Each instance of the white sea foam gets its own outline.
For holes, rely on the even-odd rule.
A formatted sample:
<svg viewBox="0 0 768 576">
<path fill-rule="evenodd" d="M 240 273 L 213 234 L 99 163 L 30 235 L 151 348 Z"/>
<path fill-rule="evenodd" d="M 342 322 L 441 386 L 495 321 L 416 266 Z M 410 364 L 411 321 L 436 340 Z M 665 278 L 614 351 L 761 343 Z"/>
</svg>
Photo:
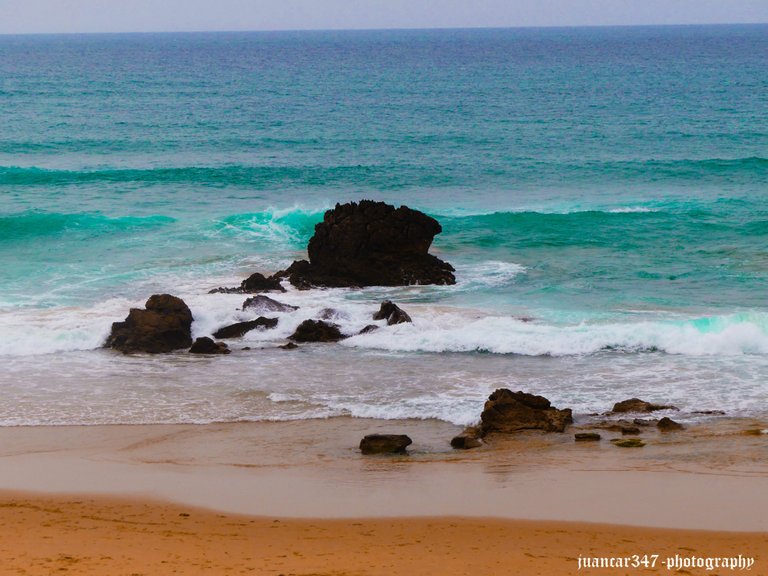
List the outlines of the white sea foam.
<svg viewBox="0 0 768 576">
<path fill-rule="evenodd" d="M 112 322 L 124 318 L 129 308 L 140 304 L 123 299 L 110 299 L 88 308 L 68 307 L 37 309 L 32 308 L 12 309 L 0 311 L 0 356 L 25 356 L 82 350 L 90 350 L 101 347 L 109 334 Z"/>
<path fill-rule="evenodd" d="M 509 284 L 515 280 L 518 276 L 526 272 L 526 268 L 518 263 L 493 260 L 467 265 L 457 265 L 457 287 L 460 289 L 470 289 L 486 287 L 501 287 Z"/>
<path fill-rule="evenodd" d="M 485 352 L 534 356 L 560 356 L 589 354 L 611 349 L 626 352 L 657 350 L 669 353 L 698 356 L 713 355 L 768 354 L 768 316 L 760 314 L 714 318 L 704 322 L 697 320 L 672 322 L 661 320 L 653 322 L 597 323 L 562 326 L 529 322 L 510 317 L 490 316 L 469 320 L 451 313 L 422 316 L 415 324 L 400 325 L 345 340 L 344 345 L 397 351 L 444 352 Z"/>
<path fill-rule="evenodd" d="M 484 352 L 533 356 L 560 356 L 592 354 L 608 349 L 629 352 L 656 350 L 674 354 L 698 356 L 761 355 L 768 354 L 768 314 L 758 312 L 673 320 L 662 317 L 638 321 L 633 316 L 608 322 L 596 320 L 577 324 L 527 321 L 490 311 L 409 302 L 430 291 L 461 289 L 455 288 L 415 287 L 353 291 L 341 289 L 300 291 L 290 288 L 285 294 L 272 294 L 274 298 L 300 308 L 294 312 L 266 314 L 279 320 L 276 329 L 250 331 L 242 340 L 243 344 L 272 345 L 287 338 L 303 320 L 320 317 L 327 307 L 338 311 L 330 321 L 339 325 L 342 333 L 351 337 L 343 342 L 344 346 L 400 352 Z M 93 349 L 100 347 L 106 339 L 112 322 L 122 320 L 131 306 L 143 306 L 143 301 L 110 299 L 90 307 L 37 309 L 23 308 L 0 311 L 0 355 L 13 356 Z M 194 314 L 193 336 L 206 336 L 229 324 L 254 319 L 258 314 L 240 309 L 247 294 L 206 294 L 212 282 L 208 279 L 188 283 L 175 292 L 187 302 Z M 525 270 L 517 264 L 493 261 L 477 265 L 465 281 L 469 283 L 484 281 L 486 286 L 511 282 Z M 414 319 L 414 323 L 387 327 L 383 321 L 373 322 L 372 315 L 382 298 L 398 298 Z M 377 324 L 382 329 L 363 335 L 356 335 L 367 324 Z"/>
</svg>

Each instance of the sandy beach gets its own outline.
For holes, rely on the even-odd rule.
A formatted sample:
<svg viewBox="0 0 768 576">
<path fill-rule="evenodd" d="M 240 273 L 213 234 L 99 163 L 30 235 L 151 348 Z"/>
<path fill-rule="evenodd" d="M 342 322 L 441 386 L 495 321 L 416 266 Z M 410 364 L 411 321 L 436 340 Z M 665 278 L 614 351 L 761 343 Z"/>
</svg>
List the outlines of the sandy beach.
<svg viewBox="0 0 768 576">
<path fill-rule="evenodd" d="M 99 498 L 46 497 L 3 492 L 0 498 L 0 524 L 2 528 L 0 574 L 162 575 L 179 574 L 370 575 L 419 575 L 510 574 L 533 575 L 667 573 L 661 563 L 678 556 L 757 557 L 754 573 L 759 574 L 768 550 L 764 534 L 681 531 L 590 524 L 455 518 L 449 517 L 339 520 L 319 519 L 303 520 L 247 517 L 149 501 L 133 501 Z M 659 554 L 656 568 L 627 570 L 578 569 L 578 556 L 629 557 L 634 555 Z M 680 574 L 698 574 L 707 572 L 690 570 Z"/>
<path fill-rule="evenodd" d="M 18 427 L 0 429 L 1 480 L 2 574 L 163 574 L 234 573 L 293 574 L 600 574 L 667 573 L 666 567 L 634 569 L 578 569 L 578 558 L 658 554 L 658 563 L 676 555 L 753 557 L 757 575 L 768 554 L 768 509 L 765 435 L 747 435 L 742 431 L 764 423 L 735 419 L 670 435 L 647 433 L 645 449 L 620 449 L 607 442 L 576 444 L 572 434 L 525 433 L 492 441 L 478 451 L 452 451 L 445 441 L 459 428 L 439 421 L 381 421 L 338 417 L 331 420 L 189 426 Z M 404 431 L 415 439 L 410 456 L 362 457 L 355 445 L 364 432 Z M 708 574 L 706 570 L 688 569 L 690 574 Z"/>
</svg>

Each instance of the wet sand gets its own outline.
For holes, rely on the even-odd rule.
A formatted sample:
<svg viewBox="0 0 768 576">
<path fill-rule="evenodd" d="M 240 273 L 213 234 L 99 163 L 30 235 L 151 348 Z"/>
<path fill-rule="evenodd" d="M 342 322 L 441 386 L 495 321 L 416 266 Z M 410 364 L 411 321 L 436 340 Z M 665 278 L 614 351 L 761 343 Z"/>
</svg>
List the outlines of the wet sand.
<svg viewBox="0 0 768 576">
<path fill-rule="evenodd" d="M 647 445 L 639 449 L 616 448 L 608 440 L 621 434 L 603 431 L 600 443 L 576 443 L 569 434 L 526 433 L 490 439 L 484 448 L 454 452 L 447 442 L 460 428 L 439 421 L 384 421 L 337 418 L 328 420 L 242 424 L 0 428 L 0 574 L 222 574 L 369 575 L 378 574 L 626 574 L 637 570 L 577 570 L 578 556 L 648 555 L 757 556 L 755 574 L 765 573 L 768 556 L 768 435 L 743 433 L 767 428 L 764 422 L 733 419 L 665 435 L 651 428 L 642 432 Z M 407 432 L 414 440 L 410 456 L 363 457 L 356 448 L 362 435 L 375 432 Z M 638 573 L 675 573 L 659 566 Z"/>
</svg>

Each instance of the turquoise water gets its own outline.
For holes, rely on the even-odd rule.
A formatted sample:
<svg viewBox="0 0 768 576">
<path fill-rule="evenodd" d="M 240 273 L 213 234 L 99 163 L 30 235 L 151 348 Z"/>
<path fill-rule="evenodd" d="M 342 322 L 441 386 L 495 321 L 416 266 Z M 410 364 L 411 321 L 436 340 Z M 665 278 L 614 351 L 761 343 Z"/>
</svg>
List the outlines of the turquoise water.
<svg viewBox="0 0 768 576">
<path fill-rule="evenodd" d="M 315 225 L 335 202 L 371 198 L 422 209 L 443 223 L 433 250 L 458 268 L 458 286 L 288 294 L 309 315 L 324 302 L 346 311 L 348 332 L 365 319 L 364 303 L 391 296 L 415 310 L 416 326 L 347 341 L 342 349 L 353 358 L 381 354 L 426 375 L 435 373 L 434 357 L 463 357 L 467 372 L 442 374 L 445 381 L 461 381 L 454 397 L 401 412 L 391 407 L 435 392 L 425 383 L 399 398 L 375 395 L 354 408 L 321 392 L 279 387 L 265 372 L 265 404 L 246 412 L 221 408 L 220 419 L 286 417 L 295 401 L 335 413 L 429 415 L 459 422 L 497 384 L 544 390 L 588 411 L 600 408 L 606 386 L 631 392 L 653 379 L 648 394 L 664 397 L 672 388 L 711 393 L 713 404 L 724 401 L 722 387 L 741 392 L 741 411 L 757 410 L 765 394 L 768 317 L 764 286 L 768 276 L 768 26 L 613 28 L 0 37 L 0 353 L 13 365 L 2 385 L 13 388 L 20 377 L 32 388 L 50 379 L 51 370 L 73 371 L 90 383 L 127 362 L 97 350 L 111 323 L 156 290 L 177 293 L 196 302 L 196 330 L 200 335 L 237 316 L 235 300 L 204 296 L 207 290 L 255 271 L 274 272 L 302 254 Z M 29 401 L 29 415 L 8 422 L 80 422 L 87 417 L 40 407 L 65 392 L 47 389 Z M 93 409 L 95 421 L 163 421 L 142 403 L 122 416 Z M 314 350 L 321 373 L 349 382 L 359 377 L 327 365 L 326 351 Z M 299 318 L 281 319 L 284 331 L 254 338 L 266 347 L 284 337 Z M 190 407 L 182 421 L 215 420 L 216 408 L 203 416 Z M 474 399 L 455 415 L 448 405 L 460 397 Z M 82 368 L 96 359 L 101 367 L 88 381 Z M 12 394 L 6 411 L 18 411 L 19 397 Z M 572 384 L 552 388 L 552 377 Z M 129 364 L 134 371 L 157 361 Z"/>
</svg>

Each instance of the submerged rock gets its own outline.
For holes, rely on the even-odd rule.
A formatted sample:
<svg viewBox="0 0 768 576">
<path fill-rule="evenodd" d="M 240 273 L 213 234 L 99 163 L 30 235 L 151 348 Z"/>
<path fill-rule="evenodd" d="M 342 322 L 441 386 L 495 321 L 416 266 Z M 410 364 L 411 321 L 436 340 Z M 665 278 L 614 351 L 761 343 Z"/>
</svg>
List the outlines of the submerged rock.
<svg viewBox="0 0 768 576">
<path fill-rule="evenodd" d="M 198 337 L 189 349 L 189 353 L 196 354 L 230 354 L 230 351 L 226 343 L 221 342 L 216 342 L 212 339 L 208 337 Z"/>
<path fill-rule="evenodd" d="M 232 288 L 220 287 L 209 291 L 210 294 L 217 293 L 239 294 L 246 293 L 269 292 L 283 292 L 287 291 L 282 286 L 279 278 L 274 276 L 270 277 L 266 277 L 260 273 L 254 273 L 246 279 L 242 281 L 240 287 Z"/>
<path fill-rule="evenodd" d="M 372 324 L 368 325 L 367 325 L 361 329 L 358 333 L 359 335 L 366 334 L 373 332 L 379 329 L 379 326 Z"/>
<path fill-rule="evenodd" d="M 213 333 L 213 338 L 222 338 L 224 339 L 241 337 L 252 330 L 259 328 L 268 329 L 274 328 L 278 323 L 278 318 L 273 318 L 259 317 L 258 319 L 236 323 L 222 328 Z"/>
<path fill-rule="evenodd" d="M 298 345 L 292 342 L 287 343 L 279 346 L 279 348 L 286 350 L 290 350 L 297 349 L 300 347 Z"/>
<path fill-rule="evenodd" d="M 645 445 L 642 439 L 638 438 L 629 438 L 625 439 L 616 439 L 610 440 L 614 445 L 618 447 L 627 448 L 644 447 Z"/>
<path fill-rule="evenodd" d="M 643 413 L 662 410 L 678 410 L 677 407 L 669 405 L 659 405 L 644 401 L 637 398 L 632 398 L 630 399 L 616 403 L 613 408 L 612 412 L 616 413 L 639 412 L 645 412 Z"/>
<path fill-rule="evenodd" d="M 574 436 L 575 441 L 579 442 L 582 441 L 601 441 L 601 435 L 597 433 L 576 433 Z"/>
<path fill-rule="evenodd" d="M 384 454 L 388 453 L 401 454 L 405 454 L 408 446 L 412 444 L 412 440 L 406 435 L 372 434 L 374 435 L 366 435 L 361 441 L 359 447 L 362 453 L 367 455 L 372 454 Z"/>
<path fill-rule="evenodd" d="M 252 310 L 259 313 L 270 312 L 290 312 L 299 309 L 299 307 L 285 304 L 264 295 L 258 295 L 245 300 L 242 306 L 242 310 Z"/>
<path fill-rule="evenodd" d="M 458 449 L 465 450 L 470 449 L 477 448 L 482 446 L 482 442 L 476 436 L 472 434 L 463 433 L 456 436 L 451 440 L 450 444 L 454 449 Z"/>
<path fill-rule="evenodd" d="M 636 418 L 633 420 L 627 420 L 623 419 L 617 420 L 604 420 L 593 425 L 595 428 L 599 428 L 603 430 L 609 430 L 612 432 L 620 432 L 623 434 L 640 434 L 640 428 L 646 428 L 649 426 L 656 424 L 657 420 L 641 420 L 640 418 Z"/>
<path fill-rule="evenodd" d="M 391 301 L 387 300 L 382 303 L 380 309 L 373 316 L 373 320 L 381 320 L 386 319 L 388 325 L 393 325 L 403 323 L 410 323 L 412 321 L 409 315 L 399 307 Z"/>
<path fill-rule="evenodd" d="M 434 237 L 443 230 L 435 219 L 404 206 L 399 208 L 380 202 L 363 200 L 358 203 L 337 204 L 335 208 L 326 212 L 323 221 L 316 225 L 315 232 L 308 245 L 308 260 L 295 261 L 287 270 L 277 273 L 273 278 L 287 278 L 297 288 L 324 287 L 400 286 L 415 284 L 455 284 L 453 266 L 427 253 Z"/>
<path fill-rule="evenodd" d="M 122 322 L 113 322 L 110 334 L 104 346 L 128 353 L 138 352 L 157 353 L 165 353 L 190 347 L 192 343 L 191 326 L 193 319 L 190 309 L 180 298 L 167 294 L 152 295 L 147 301 L 144 309 L 131 309 L 126 319 Z"/>
<path fill-rule="evenodd" d="M 337 325 L 328 323 L 321 320 L 314 320 L 308 319 L 301 323 L 293 334 L 288 338 L 297 342 L 336 342 L 344 338 Z"/>
<path fill-rule="evenodd" d="M 573 422 L 571 409 L 560 410 L 551 406 L 550 401 L 543 397 L 522 392 L 513 392 L 507 389 L 498 389 L 490 395 L 481 415 L 481 432 L 483 436 L 491 432 L 509 433 L 529 429 L 537 429 L 549 432 L 563 432 L 568 424 Z"/>
</svg>

